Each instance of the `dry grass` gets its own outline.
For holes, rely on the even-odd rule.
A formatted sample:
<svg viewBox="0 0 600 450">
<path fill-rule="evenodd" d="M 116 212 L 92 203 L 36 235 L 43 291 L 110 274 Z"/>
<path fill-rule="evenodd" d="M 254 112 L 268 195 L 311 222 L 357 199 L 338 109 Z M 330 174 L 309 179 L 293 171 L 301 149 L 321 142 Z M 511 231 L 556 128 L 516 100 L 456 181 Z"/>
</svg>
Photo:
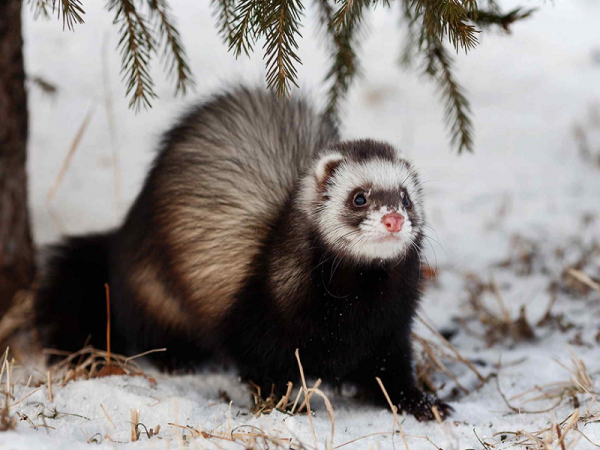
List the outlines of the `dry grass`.
<svg viewBox="0 0 600 450">
<path fill-rule="evenodd" d="M 502 292 L 494 278 L 490 277 L 489 281 L 485 282 L 475 274 L 471 273 L 465 276 L 465 285 L 468 296 L 467 301 L 468 309 L 466 317 L 457 318 L 458 323 L 462 326 L 467 333 L 485 342 L 488 348 L 501 343 L 508 342 L 513 343 L 523 341 L 533 341 L 536 337 L 534 329 L 527 318 L 525 305 L 521 305 L 518 317 L 514 318 L 504 299 Z M 483 333 L 473 330 L 472 323 L 477 323 L 483 328 Z"/>
<path fill-rule="evenodd" d="M 204 439 L 219 447 L 231 442 L 243 449 L 338 449 L 374 436 L 388 436 L 405 450 L 424 440 L 433 448 L 440 448 L 427 436 L 418 436 L 405 433 L 395 405 L 391 405 L 391 430 L 372 433 L 342 443 L 336 433 L 336 415 L 330 401 L 320 388 L 320 379 L 310 386 L 305 379 L 299 353 L 296 355 L 302 382 L 297 386 L 289 383 L 285 394 L 281 398 L 253 387 L 254 407 L 252 411 L 256 416 L 277 411 L 290 415 L 298 415 L 310 425 L 310 438 L 305 442 L 288 430 L 281 432 L 246 425 L 232 427 L 230 419 L 219 428 L 208 431 L 201 427 L 182 424 L 177 419 L 148 429 L 141 421 L 143 417 L 136 415 L 126 422 L 131 429 L 131 440 L 167 439 L 169 435 L 160 430 L 181 430 L 180 443 L 201 445 Z M 593 397 L 600 395 L 595 388 L 592 377 L 583 361 L 572 352 L 569 366 L 556 362 L 569 372 L 569 380 L 535 387 L 509 399 L 498 389 L 512 413 L 536 413 L 549 424 L 534 431 L 521 429 L 497 433 L 490 442 L 481 441 L 481 447 L 493 449 L 508 443 L 531 450 L 574 450 L 578 442 L 588 440 L 583 426 L 600 421 L 600 410 Z M 13 429 L 19 421 L 36 429 L 50 429 L 44 421 L 68 415 L 40 404 L 35 414 L 25 415 L 21 408 L 29 396 L 41 389 L 50 404 L 61 387 L 73 380 L 84 380 L 115 374 L 146 377 L 153 385 L 155 380 L 146 375 L 135 361 L 140 355 L 129 357 L 87 347 L 75 353 L 50 352 L 65 358 L 44 373 L 29 379 L 27 386 L 30 390 L 19 399 L 14 396 L 16 362 L 5 353 L 1 360 L 0 379 L 0 430 Z M 482 375 L 475 364 L 464 355 L 421 316 L 421 321 L 432 335 L 414 334 L 418 379 L 424 389 L 436 393 L 451 383 L 451 396 L 459 397 L 483 386 L 496 373 Z M 486 282 L 475 275 L 468 275 L 465 286 L 469 296 L 470 316 L 462 320 L 469 325 L 476 322 L 484 333 L 477 336 L 489 345 L 533 339 L 535 334 L 522 308 L 516 317 L 503 297 L 504 287 L 491 278 Z M 574 328 L 564 317 L 552 312 L 558 298 L 564 298 L 564 293 L 593 298 L 598 292 L 594 267 L 600 254 L 600 248 L 597 244 L 583 249 L 575 260 L 567 258 L 563 252 L 556 251 L 556 259 L 563 261 L 566 268 L 560 277 L 552 279 L 551 300 L 544 317 L 536 326 L 554 326 L 563 332 Z M 507 268 L 524 274 L 547 270 L 548 262 L 542 262 L 537 247 L 521 244 Z M 310 401 L 316 396 L 323 400 L 331 427 L 319 436 L 313 420 L 315 413 Z M 17 325 L 1 320 L 0 331 L 10 329 L 9 336 L 16 330 L 28 328 L 23 320 Z M 116 442 L 108 435 L 96 434 L 85 437 L 88 442 Z M 470 385 L 457 375 L 459 367 L 461 372 L 470 371 L 478 384 Z M 109 416 L 103 406 L 99 405 L 112 429 L 123 425 Z M 439 424 L 445 434 L 450 430 L 449 423 Z M 560 412 L 564 420 L 558 421 L 553 417 Z M 567 407 L 572 407 L 571 413 L 566 415 Z M 107 339 L 111 327 L 107 323 Z M 386 386 L 380 385 L 385 396 Z M 111 304 L 107 293 L 107 308 Z M 475 334 L 469 327 L 467 331 Z"/>
<path fill-rule="evenodd" d="M 600 449 L 600 443 L 595 443 L 591 441 L 582 429 L 586 425 L 600 421 L 600 406 L 595 399 L 600 393 L 595 389 L 592 377 L 583 361 L 571 350 L 571 367 L 567 366 L 559 361 L 555 361 L 570 374 L 569 380 L 537 386 L 522 393 L 507 399 L 500 389 L 499 383 L 498 389 L 505 403 L 514 413 L 523 414 L 547 414 L 549 426 L 533 431 L 518 430 L 514 431 L 501 431 L 494 434 L 498 441 L 489 444 L 491 449 L 502 443 L 510 443 L 515 446 L 523 447 L 528 450 L 567 450 L 577 448 L 577 444 L 583 439 Z M 561 421 L 557 422 L 555 418 L 559 407 L 565 406 L 565 401 L 570 399 L 573 410 Z M 529 405 L 541 403 L 553 403 L 549 408 L 538 410 L 527 409 Z M 512 403 L 517 400 L 521 401 L 517 408 Z"/>
<path fill-rule="evenodd" d="M 489 380 L 490 376 L 483 376 L 473 363 L 463 356 L 457 348 L 453 345 L 420 315 L 418 320 L 431 331 L 435 339 L 428 339 L 416 333 L 412 334 L 416 356 L 416 374 L 417 380 L 423 390 L 427 392 L 432 392 L 437 395 L 439 390 L 445 387 L 448 379 L 455 385 L 450 396 L 454 399 L 470 393 L 469 389 L 460 382 L 449 366 L 463 366 L 475 375 L 478 381 L 475 390 L 479 389 Z"/>
<path fill-rule="evenodd" d="M 600 392 L 596 391 L 590 374 L 584 362 L 576 356 L 574 352 L 570 349 L 571 357 L 571 368 L 556 360 L 554 361 L 571 374 L 568 380 L 537 386 L 522 393 L 512 397 L 506 401 L 507 405 L 516 412 L 526 412 L 527 405 L 534 404 L 541 402 L 547 403 L 549 401 L 556 404 L 550 410 L 561 405 L 566 399 L 571 399 L 574 406 L 578 408 L 586 402 L 595 402 L 595 396 L 600 395 Z M 520 400 L 520 406 L 517 408 L 508 403 L 516 400 Z"/>
<path fill-rule="evenodd" d="M 515 431 L 510 430 L 497 432 L 492 436 L 498 440 L 492 443 L 484 443 L 491 448 L 496 448 L 502 443 L 506 444 L 510 443 L 515 447 L 522 447 L 527 450 L 568 450 L 577 449 L 579 444 L 584 440 L 596 448 L 600 448 L 600 443 L 594 442 L 588 437 L 582 428 L 591 423 L 597 423 L 600 419 L 600 410 L 593 413 L 589 412 L 581 414 L 580 409 L 576 408 L 561 421 L 557 421 L 554 417 L 549 421 L 550 425 L 541 429 L 532 431 L 521 430 Z"/>
<path fill-rule="evenodd" d="M 12 346 L 15 340 L 19 340 L 18 334 L 23 333 L 30 334 L 33 327 L 34 301 L 34 289 L 30 290 L 21 290 L 16 293 L 8 310 L 0 319 L 0 351 L 4 352 L 8 346 Z M 18 346 L 19 350 L 22 347 Z"/>
<path fill-rule="evenodd" d="M 53 382 L 58 383 L 64 386 L 70 381 L 75 380 L 84 380 L 113 375 L 118 375 L 139 376 L 147 378 L 153 384 L 155 384 L 155 380 L 145 374 L 135 360 L 150 353 L 161 351 L 165 351 L 167 349 L 157 349 L 130 357 L 125 356 L 97 349 L 88 346 L 74 353 L 52 350 L 45 350 L 44 353 L 61 356 L 65 356 L 63 360 L 53 365 L 50 369 Z"/>
<path fill-rule="evenodd" d="M 88 110 L 71 144 L 58 174 L 53 185 L 52 186 L 47 195 L 46 200 L 47 205 L 50 205 L 68 170 L 73 157 L 77 149 L 94 114 L 96 107 L 95 102 Z"/>
</svg>

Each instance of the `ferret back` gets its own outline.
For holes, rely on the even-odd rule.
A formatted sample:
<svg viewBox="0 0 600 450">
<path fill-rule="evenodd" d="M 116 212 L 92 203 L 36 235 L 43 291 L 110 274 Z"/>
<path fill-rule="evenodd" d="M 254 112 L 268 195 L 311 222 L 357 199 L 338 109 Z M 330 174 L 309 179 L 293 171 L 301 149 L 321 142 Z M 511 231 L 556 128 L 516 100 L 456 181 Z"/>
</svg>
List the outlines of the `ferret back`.
<svg viewBox="0 0 600 450">
<path fill-rule="evenodd" d="M 337 132 L 334 126 L 300 99 L 281 99 L 263 90 L 240 89 L 215 97 L 189 111 L 165 137 L 141 196 L 129 214 L 129 222 L 153 228 L 145 242 L 137 242 L 131 252 L 130 278 L 153 311 L 167 311 L 173 323 L 189 324 L 189 311 L 212 322 L 231 306 L 242 282 L 249 274 L 251 262 L 259 251 L 273 223 L 293 191 L 301 174 L 312 160 L 316 151 L 337 139 Z M 180 288 L 158 294 L 154 286 L 161 270 L 158 264 L 149 264 L 149 258 L 136 256 L 157 240 L 166 250 L 161 258 L 167 257 L 171 280 L 163 284 Z M 151 211 L 150 224 L 138 224 L 143 211 Z M 174 295 L 181 297 L 170 306 L 168 298 Z"/>
</svg>

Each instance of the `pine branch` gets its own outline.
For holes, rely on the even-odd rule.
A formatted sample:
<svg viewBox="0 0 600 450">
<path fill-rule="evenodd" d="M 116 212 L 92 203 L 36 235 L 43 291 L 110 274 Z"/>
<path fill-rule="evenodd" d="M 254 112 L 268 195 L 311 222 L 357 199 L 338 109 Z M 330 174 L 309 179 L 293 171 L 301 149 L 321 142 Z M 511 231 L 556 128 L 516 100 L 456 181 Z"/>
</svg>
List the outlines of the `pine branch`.
<svg viewBox="0 0 600 450">
<path fill-rule="evenodd" d="M 236 0 L 211 0 L 211 4 L 214 9 L 213 14 L 217 21 L 217 30 L 226 44 L 231 45 L 231 39 L 234 33 L 233 27 L 234 19 L 235 21 Z"/>
<path fill-rule="evenodd" d="M 27 0 L 27 2 L 30 6 L 30 8 L 33 12 L 34 20 L 36 20 L 40 17 L 46 20 L 50 19 L 51 16 L 49 10 L 52 7 L 49 5 L 47 0 Z"/>
<path fill-rule="evenodd" d="M 84 22 L 82 15 L 85 13 L 81 6 L 81 0 L 52 0 L 52 8 L 54 13 L 55 5 L 58 5 L 56 9 L 57 13 L 60 16 L 62 13 L 63 25 L 63 30 L 66 25 L 69 30 L 74 31 L 74 24 L 83 24 Z"/>
<path fill-rule="evenodd" d="M 418 28 L 418 22 L 421 18 L 419 14 L 415 14 L 413 10 L 411 1 L 405 0 L 402 5 L 402 20 L 406 23 L 405 32 L 405 44 L 399 61 L 402 66 L 409 67 L 412 65 L 414 59 L 420 51 L 421 45 L 421 38 L 424 34 Z"/>
<path fill-rule="evenodd" d="M 58 18 L 62 17 L 63 23 L 63 30 L 66 26 L 69 30 L 73 31 L 76 24 L 84 24 L 83 16 L 85 13 L 82 7 L 81 0 L 27 0 L 27 1 L 34 13 L 34 20 L 41 16 L 45 19 L 49 19 L 52 14 L 56 13 Z"/>
<path fill-rule="evenodd" d="M 506 33 L 510 33 L 510 26 L 516 22 L 530 17 L 537 9 L 527 9 L 517 8 L 507 13 L 503 13 L 499 10 L 487 10 L 489 11 L 480 10 L 475 14 L 470 14 L 469 18 L 482 29 L 486 29 L 495 26 L 502 28 Z"/>
<path fill-rule="evenodd" d="M 355 26 L 341 27 L 341 31 L 336 31 L 335 20 L 335 14 L 331 5 L 328 0 L 319 0 L 318 4 L 320 15 L 320 22 L 326 33 L 332 53 L 332 61 L 331 66 L 325 78 L 325 82 L 330 82 L 330 87 L 327 96 L 327 103 L 325 112 L 333 121 L 338 122 L 340 114 L 339 113 L 340 104 L 345 98 L 352 82 L 356 77 L 361 75 L 360 67 L 356 51 L 358 44 L 357 36 L 359 32 L 360 21 L 355 22 Z M 362 7 L 367 6 L 363 3 Z"/>
<path fill-rule="evenodd" d="M 263 19 L 261 23 L 261 28 L 264 32 L 266 39 L 264 47 L 267 70 L 266 78 L 268 87 L 275 89 L 278 95 L 283 97 L 288 96 L 291 84 L 297 86 L 297 72 L 293 62 L 302 63 L 296 52 L 298 48 L 296 36 L 301 36 L 299 32 L 300 17 L 304 8 L 300 0 L 281 0 L 276 3 L 271 1 L 271 9 Z"/>
<path fill-rule="evenodd" d="M 229 38 L 225 41 L 229 43 L 229 51 L 233 51 L 236 57 L 240 56 L 243 51 L 248 57 L 253 50 L 253 46 L 256 41 L 263 32 L 263 28 L 259 24 L 263 14 L 264 0 L 240 0 L 234 10 L 234 15 L 228 26 L 231 31 Z"/>
<path fill-rule="evenodd" d="M 161 41 L 164 48 L 163 55 L 165 59 L 167 75 L 169 77 L 175 76 L 176 80 L 175 96 L 179 93 L 185 94 L 188 88 L 193 86 L 194 84 L 179 32 L 175 26 L 168 6 L 165 0 L 148 0 L 148 4 L 150 9 L 150 17 L 156 24 Z"/>
<path fill-rule="evenodd" d="M 341 0 L 342 5 L 334 14 L 330 22 L 336 32 L 339 33 L 349 29 L 353 29 L 361 21 L 365 9 L 370 6 L 370 0 Z"/>
<path fill-rule="evenodd" d="M 50 97 L 55 97 L 58 92 L 58 87 L 54 84 L 40 76 L 33 75 L 35 76 L 28 76 L 27 81 L 29 85 L 39 88 L 42 93 Z"/>
<path fill-rule="evenodd" d="M 138 111 L 142 105 L 147 108 L 151 106 L 150 99 L 157 97 L 154 91 L 154 85 L 149 72 L 149 65 L 151 54 L 155 52 L 155 42 L 147 25 L 145 17 L 138 12 L 132 0 L 109 0 L 108 11 L 116 11 L 114 23 L 120 24 L 120 38 L 118 46 L 123 59 L 121 72 L 127 83 L 126 90 L 126 95 L 131 95 L 129 106 Z"/>
<path fill-rule="evenodd" d="M 477 10 L 477 4 L 475 0 L 404 0 L 408 1 L 416 16 L 422 17 L 422 26 L 426 31 L 426 36 L 435 37 L 441 40 L 447 36 L 449 41 L 457 51 L 460 47 L 467 51 L 473 49 L 477 44 L 477 31 L 473 25 L 468 24 L 469 14 Z"/>
<path fill-rule="evenodd" d="M 457 146 L 459 154 L 464 150 L 473 152 L 473 139 L 472 134 L 473 128 L 469 103 L 461 87 L 454 78 L 452 71 L 453 60 L 438 38 L 428 40 L 428 47 L 425 70 L 425 73 L 433 78 L 438 82 L 445 105 L 445 119 L 446 125 L 450 128 L 451 140 L 451 145 Z"/>
</svg>

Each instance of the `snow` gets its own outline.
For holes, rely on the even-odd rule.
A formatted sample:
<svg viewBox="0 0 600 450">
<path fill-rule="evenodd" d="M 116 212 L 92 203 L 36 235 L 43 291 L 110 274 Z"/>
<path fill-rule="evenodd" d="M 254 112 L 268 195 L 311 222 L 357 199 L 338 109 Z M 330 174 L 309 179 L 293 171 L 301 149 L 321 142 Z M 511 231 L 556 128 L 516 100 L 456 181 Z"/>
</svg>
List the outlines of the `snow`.
<svg viewBox="0 0 600 450">
<path fill-rule="evenodd" d="M 576 125 L 583 127 L 593 149 L 600 152 L 600 131 L 591 111 L 600 101 L 599 28 L 600 3 L 589 0 L 572 0 L 568 2 L 520 2 L 539 9 L 531 20 L 514 26 L 512 35 L 486 34 L 475 52 L 457 56 L 458 76 L 473 103 L 477 152 L 458 156 L 449 150 L 436 88 L 413 72 L 399 70 L 389 46 L 399 49 L 403 36 L 397 28 L 397 16 L 379 8 L 369 19 L 370 32 L 361 52 L 365 75 L 354 87 L 345 107 L 345 136 L 384 139 L 396 144 L 412 157 L 426 182 L 426 206 L 432 230 L 426 259 L 439 270 L 438 282 L 429 287 L 422 306 L 423 315 L 440 330 L 459 330 L 451 343 L 486 376 L 502 361 L 498 382 L 490 380 L 477 390 L 477 377 L 463 365 L 449 362 L 449 368 L 470 393 L 451 403 L 455 411 L 444 423 L 419 423 L 409 416 L 400 418 L 411 450 L 434 448 L 422 435 L 444 449 L 482 449 L 478 438 L 501 449 L 518 448 L 508 431 L 539 431 L 563 420 L 576 409 L 566 398 L 561 406 L 543 414 L 514 413 L 503 401 L 500 390 L 515 407 L 529 411 L 550 409 L 554 400 L 525 403 L 512 397 L 534 387 L 571 380 L 571 350 L 586 364 L 597 392 L 600 388 L 600 361 L 596 339 L 600 323 L 600 293 L 592 291 L 584 296 L 563 288 L 553 293 L 547 286 L 576 262 L 582 252 L 600 239 L 600 168 L 582 158 L 573 132 Z M 34 89 L 30 98 L 30 205 L 37 243 L 55 242 L 61 233 L 78 233 L 116 226 L 140 186 L 161 132 L 167 129 L 191 98 L 174 99 L 157 62 L 154 72 L 159 98 L 150 111 L 135 114 L 128 109 L 119 75 L 116 30 L 101 2 L 86 2 L 86 23 L 73 33 L 63 32 L 58 21 L 33 21 L 31 13 L 25 12 L 26 63 L 29 74 L 40 75 L 59 86 L 59 96 L 50 100 Z M 16 430 L 0 433 L 0 449 L 85 449 L 87 440 L 95 436 L 100 448 L 240 448 L 238 443 L 192 436 L 190 432 L 168 424 L 189 425 L 200 431 L 219 433 L 248 424 L 313 447 L 313 435 L 306 416 L 290 416 L 277 412 L 255 418 L 249 413 L 250 397 L 233 372 L 209 369 L 192 376 L 169 376 L 148 371 L 157 380 L 156 387 L 143 377 L 112 377 L 55 385 L 52 403 L 44 386 L 10 411 L 25 414 L 37 425 L 43 424 L 39 411 L 75 414 L 43 419 L 51 428 L 31 428 L 26 419 L 18 422 Z M 261 58 L 235 60 L 218 38 L 207 2 L 172 0 L 198 86 L 196 94 L 199 98 L 237 81 L 257 83 L 264 77 Z M 471 315 L 465 281 L 465 273 L 475 273 L 484 283 L 494 279 L 514 320 L 522 304 L 538 338 L 532 342 L 505 341 L 489 347 L 481 337 L 473 336 L 452 319 Z M 389 411 L 370 406 L 324 387 L 335 409 L 335 446 L 369 434 L 391 432 L 394 418 Z M 325 90 L 320 83 L 327 69 L 327 55 L 315 31 L 313 12 L 310 8 L 308 24 L 303 30 L 300 55 L 304 63 L 299 72 L 302 88 L 319 102 Z M 520 275 L 515 267 L 499 267 L 500 262 L 517 253 L 513 246 L 515 235 L 535 243 L 538 249 L 529 275 Z M 90 110 L 92 116 L 67 173 L 50 205 L 46 199 L 79 127 Z M 161 425 L 159 436 L 130 443 L 130 409 L 140 409 L 140 421 L 149 428 Z M 342 448 L 403 448 L 402 437 L 376 434 Z M 553 295 L 557 295 L 552 313 L 561 314 L 575 327 L 565 332 L 534 325 L 542 318 Z M 314 428 L 321 449 L 330 436 L 330 421 L 324 405 L 315 399 Z M 14 398 L 21 399 L 35 388 L 25 386 L 27 378 L 15 370 Z M 579 428 L 592 441 L 600 445 L 600 423 L 579 424 Z M 591 393 L 579 395 L 582 417 L 588 407 L 597 414 L 600 410 Z M 573 430 L 566 441 L 579 450 L 596 448 Z M 582 268 L 590 277 L 600 277 L 598 255 Z M 121 191 L 116 193 L 112 153 L 118 151 Z M 114 136 L 111 132 L 105 101 L 113 99 Z M 489 291 L 482 296 L 491 309 L 497 309 L 497 299 Z M 233 401 L 231 406 L 219 399 L 219 391 L 224 389 Z M 483 333 L 483 326 L 473 321 L 468 324 L 474 333 Z M 435 342 L 431 333 L 419 325 L 417 333 Z M 453 384 L 450 379 L 440 395 L 449 395 Z M 597 218 L 585 226 L 583 218 L 587 213 Z M 504 444 L 495 433 L 508 434 Z M 573 344 L 578 333 L 584 345 Z M 519 2 L 503 2 L 506 9 Z M 554 250 L 563 248 L 563 260 Z"/>
</svg>

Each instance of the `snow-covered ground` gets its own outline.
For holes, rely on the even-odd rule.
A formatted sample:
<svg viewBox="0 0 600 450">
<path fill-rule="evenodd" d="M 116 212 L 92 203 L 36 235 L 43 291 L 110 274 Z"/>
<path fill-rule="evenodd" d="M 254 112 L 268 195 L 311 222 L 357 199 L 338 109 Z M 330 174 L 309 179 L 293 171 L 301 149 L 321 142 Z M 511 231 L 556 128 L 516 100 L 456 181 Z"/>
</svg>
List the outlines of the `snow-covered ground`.
<svg viewBox="0 0 600 450">
<path fill-rule="evenodd" d="M 440 273 L 426 293 L 421 313 L 438 329 L 456 332 L 450 341 L 484 375 L 501 372 L 481 385 L 473 371 L 451 357 L 444 360 L 468 393 L 451 402 L 455 412 L 443 423 L 417 423 L 411 416 L 400 418 L 409 449 L 449 449 L 518 448 L 527 435 L 565 420 L 578 406 L 563 384 L 557 388 L 566 396 L 558 407 L 552 408 L 559 398 L 548 384 L 572 380 L 571 350 L 586 366 L 592 380 L 587 386 L 582 377 L 571 382 L 581 409 L 566 437 L 567 448 L 592 449 L 600 445 L 597 394 L 600 389 L 600 291 L 589 289 L 562 270 L 573 267 L 593 278 L 600 278 L 599 250 L 578 266 L 580 257 L 600 241 L 600 167 L 582 157 L 574 129 L 582 129 L 591 148 L 600 154 L 600 33 L 597 27 L 600 3 L 590 0 L 524 2 L 527 7 L 540 7 L 532 19 L 514 26 L 512 35 L 483 34 L 481 45 L 467 56 L 458 55 L 458 75 L 472 102 L 477 136 L 475 153 L 458 156 L 450 151 L 435 87 L 414 74 L 397 69 L 394 48 L 399 54 L 402 37 L 396 16 L 380 9 L 369 18 L 370 32 L 361 52 L 366 76 L 355 85 L 346 106 L 345 136 L 382 138 L 399 146 L 414 159 L 426 182 L 428 216 L 433 229 L 427 259 Z M 165 82 L 158 61 L 154 72 L 160 97 L 153 109 L 136 115 L 127 108 L 116 51 L 116 30 L 100 2 L 85 2 L 87 23 L 74 33 L 62 32 L 60 22 L 35 21 L 25 12 L 26 61 L 28 73 L 44 77 L 59 87 L 58 97 L 50 100 L 34 89 L 31 96 L 30 174 L 31 202 L 35 236 L 39 244 L 55 241 L 62 232 L 77 233 L 115 226 L 139 188 L 159 137 L 191 98 L 172 99 L 172 85 Z M 100 448 L 242 448 L 240 444 L 196 434 L 168 423 L 186 426 L 211 434 L 251 431 L 250 425 L 311 449 L 315 444 L 308 418 L 275 412 L 257 417 L 249 415 L 250 398 L 232 372 L 208 371 L 192 376 L 169 376 L 151 373 L 157 385 L 142 377 L 114 377 L 68 383 L 65 387 L 54 386 L 52 403 L 44 386 L 10 410 L 32 420 L 19 420 L 15 431 L 0 433 L 0 449 L 88 449 L 88 441 L 101 442 Z M 235 81 L 259 82 L 263 75 L 261 58 L 234 60 L 217 36 L 207 2 L 172 0 L 201 97 Z M 325 388 L 335 410 L 335 438 L 330 442 L 330 420 L 324 405 L 315 399 L 314 429 L 320 448 L 334 448 L 358 438 L 371 435 L 341 448 L 404 448 L 400 435 L 391 438 L 394 415 Z M 316 35 L 311 10 L 299 52 L 305 64 L 298 70 L 302 86 L 319 102 L 324 88 L 319 84 L 327 69 L 327 56 Z M 510 337 L 496 343 L 478 301 L 502 318 L 501 301 L 514 321 L 522 305 L 537 338 L 531 342 Z M 50 205 L 46 199 L 70 146 L 87 113 L 91 118 L 65 177 Z M 158 436 L 130 444 L 130 409 L 140 409 L 140 421 L 148 428 L 162 427 Z M 17 369 L 13 375 L 14 404 L 33 390 Z M 419 324 L 417 333 L 444 348 L 440 340 Z M 553 297 L 552 319 L 546 326 L 538 325 Z M 448 379 L 439 394 L 451 397 L 455 382 Z M 231 406 L 218 397 L 224 389 L 233 401 Z M 113 151 L 119 155 L 119 172 L 113 167 Z M 550 398 L 526 402 L 544 392 Z M 555 437 L 547 449 L 562 447 Z M 107 113 L 106 100 L 113 100 L 113 112 Z M 537 386 L 527 397 L 514 397 Z M 439 385 L 444 379 L 439 373 L 434 380 Z M 503 2 L 507 9 L 516 2 Z"/>
</svg>

